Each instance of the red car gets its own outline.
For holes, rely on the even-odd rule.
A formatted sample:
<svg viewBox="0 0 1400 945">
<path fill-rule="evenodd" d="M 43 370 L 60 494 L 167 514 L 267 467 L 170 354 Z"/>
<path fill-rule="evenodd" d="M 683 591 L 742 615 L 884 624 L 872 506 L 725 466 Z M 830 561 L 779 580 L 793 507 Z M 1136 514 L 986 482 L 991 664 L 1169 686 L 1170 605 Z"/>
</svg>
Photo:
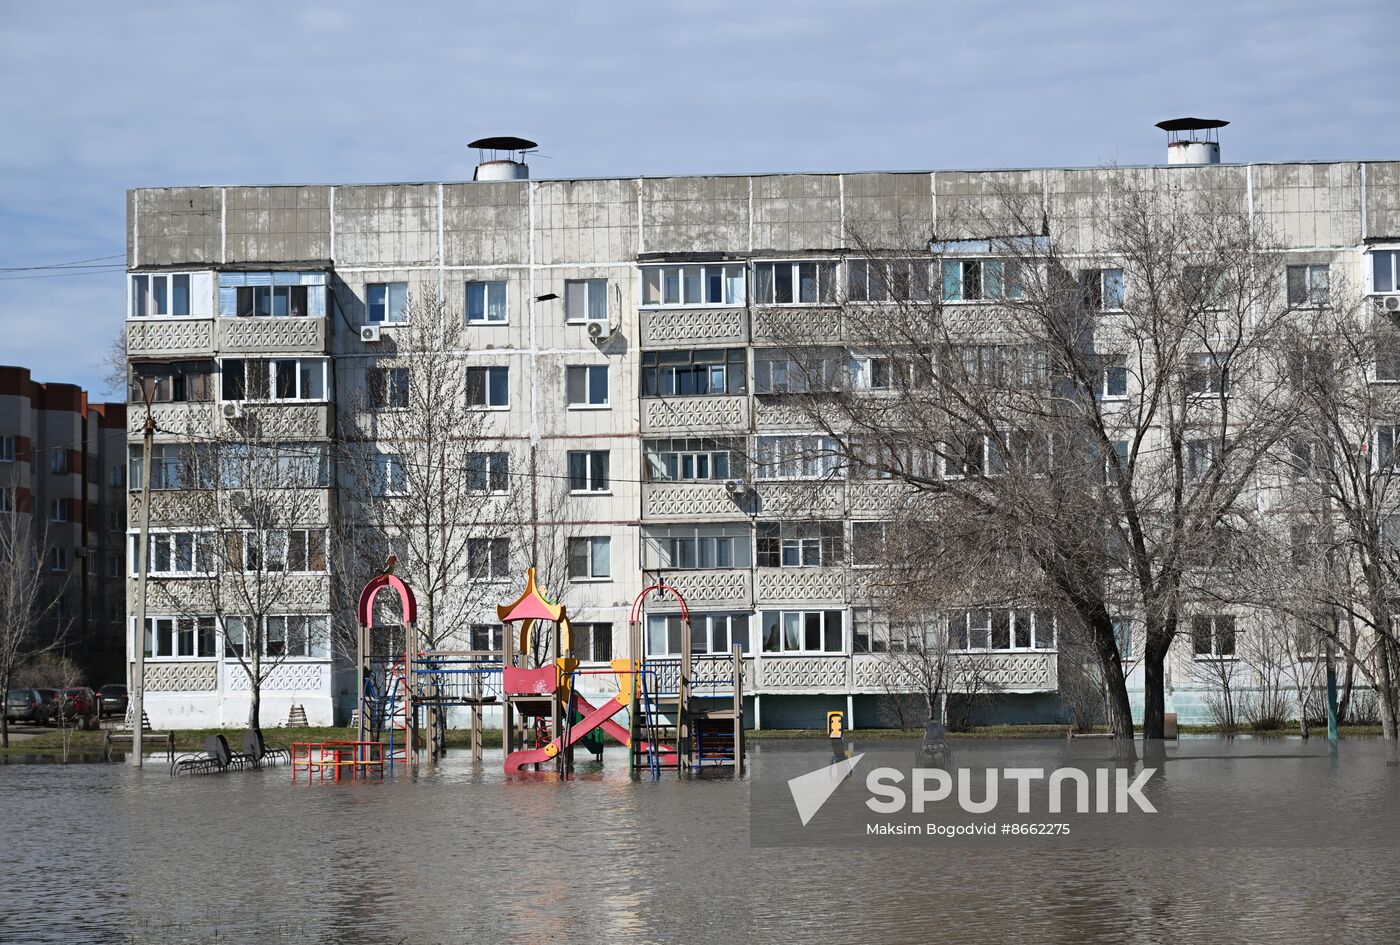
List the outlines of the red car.
<svg viewBox="0 0 1400 945">
<path fill-rule="evenodd" d="M 98 724 L 98 704 L 96 696 L 92 689 L 85 687 L 75 687 L 56 691 L 53 699 L 52 719 L 60 725 L 76 724 L 78 728 L 87 729 L 96 728 Z"/>
</svg>

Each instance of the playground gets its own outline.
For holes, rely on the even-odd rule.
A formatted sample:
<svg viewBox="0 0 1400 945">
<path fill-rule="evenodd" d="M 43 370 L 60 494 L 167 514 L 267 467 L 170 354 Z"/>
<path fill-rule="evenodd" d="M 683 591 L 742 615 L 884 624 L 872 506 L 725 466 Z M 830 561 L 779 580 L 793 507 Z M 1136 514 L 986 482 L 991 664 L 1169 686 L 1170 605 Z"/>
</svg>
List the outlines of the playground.
<svg viewBox="0 0 1400 945">
<path fill-rule="evenodd" d="M 500 649 L 441 650 L 421 648 L 417 627 L 417 602 L 411 586 L 390 572 L 374 577 L 362 589 L 356 606 L 357 623 L 355 739 L 293 743 L 290 762 L 292 780 L 309 783 L 383 777 L 396 769 L 435 765 L 446 755 L 449 709 L 468 713 L 471 760 L 484 764 L 483 736 L 489 712 L 502 731 L 504 771 L 509 775 L 549 773 L 562 779 L 572 773 L 579 750 L 600 762 L 609 740 L 624 748 L 629 771 L 652 780 L 718 768 L 742 777 L 745 762 L 742 653 L 692 655 L 690 613 L 680 592 L 664 584 L 649 585 L 634 599 L 629 620 L 630 656 L 588 666 L 576 654 L 566 605 L 551 599 L 530 568 L 518 598 L 495 608 L 502 628 Z M 681 607 L 680 656 L 645 657 L 641 630 L 647 599 L 671 594 Z M 374 620 L 379 595 L 389 593 L 398 622 L 388 625 Z"/>
</svg>

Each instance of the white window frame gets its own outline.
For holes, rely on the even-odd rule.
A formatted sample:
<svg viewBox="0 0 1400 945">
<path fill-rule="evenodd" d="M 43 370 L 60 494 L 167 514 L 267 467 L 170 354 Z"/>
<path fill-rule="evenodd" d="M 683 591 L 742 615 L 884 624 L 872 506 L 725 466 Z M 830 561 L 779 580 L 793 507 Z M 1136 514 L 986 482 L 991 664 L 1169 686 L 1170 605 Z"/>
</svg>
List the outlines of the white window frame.
<svg viewBox="0 0 1400 945">
<path fill-rule="evenodd" d="M 0 436 L 0 462 L 11 463 L 15 461 L 15 457 L 17 445 L 17 436 L 13 435 Z"/>
<path fill-rule="evenodd" d="M 407 468 L 401 455 L 390 453 L 377 453 L 373 458 L 372 496 L 380 498 L 401 496 L 408 494 Z"/>
<path fill-rule="evenodd" d="M 330 641 L 330 616 L 323 614 L 272 614 L 264 617 L 261 640 L 264 657 L 285 661 L 324 662 L 331 660 Z M 231 616 L 224 618 L 220 633 L 224 645 L 218 649 L 225 662 L 240 663 L 240 658 L 232 652 L 233 640 L 229 625 L 235 622 L 239 623 L 244 659 L 248 659 L 246 625 L 251 618 Z M 273 635 L 272 625 L 274 621 L 282 623 L 282 653 L 270 653 L 268 645 Z M 288 652 L 293 638 L 292 627 L 294 622 L 301 622 L 304 626 L 301 636 L 302 652 L 298 653 Z M 313 635 L 313 620 L 321 628 Z"/>
<path fill-rule="evenodd" d="M 511 575 L 511 556 L 510 541 L 508 537 L 493 536 L 468 537 L 466 551 L 469 576 L 472 580 L 493 583 L 508 581 Z M 480 560 L 484 553 L 485 561 Z M 484 568 L 477 567 L 484 564 Z"/>
<path fill-rule="evenodd" d="M 735 621 L 743 621 L 741 644 L 744 654 L 753 655 L 755 642 L 753 634 L 754 615 L 746 611 L 691 613 L 691 654 L 700 656 L 723 655 L 730 654 L 735 643 Z M 647 619 L 643 640 L 643 645 L 646 657 L 680 657 L 681 616 L 677 614 L 650 614 Z M 725 645 L 715 648 L 717 624 L 722 624 L 720 631 Z M 658 630 L 660 639 L 664 639 L 665 647 L 653 647 L 658 638 Z M 676 645 L 672 645 L 673 636 Z"/>
<path fill-rule="evenodd" d="M 510 406 L 510 366 L 494 365 L 474 365 L 467 367 L 467 389 L 468 405 L 471 409 L 481 411 L 508 411 Z M 493 383 L 493 372 L 504 372 L 505 381 L 504 386 L 505 400 L 498 403 L 492 401 Z M 478 386 L 482 396 L 482 403 L 473 402 L 474 389 L 472 382 L 473 372 L 482 372 L 482 383 Z"/>
<path fill-rule="evenodd" d="M 1239 657 L 1239 641 L 1240 631 L 1237 618 L 1231 614 L 1210 613 L 1192 615 L 1189 637 L 1193 659 L 1198 662 L 1219 661 L 1236 661 Z M 1199 651 L 1197 647 L 1197 623 L 1200 619 L 1208 621 L 1210 642 L 1208 651 Z M 1228 621 L 1232 653 L 1220 653 L 1223 632 L 1220 624 Z"/>
<path fill-rule="evenodd" d="M 1297 308 L 1319 308 L 1328 304 L 1330 297 L 1330 263 L 1303 263 L 1286 265 L 1285 274 L 1285 300 L 1289 306 Z M 1295 300 L 1293 296 L 1294 280 L 1296 274 L 1301 280 L 1302 300 Z"/>
<path fill-rule="evenodd" d="M 370 407 L 379 412 L 401 412 L 409 409 L 411 394 L 411 375 L 408 367 L 396 365 L 374 365 L 366 370 L 366 384 L 370 394 Z M 398 398 L 393 395 L 402 391 L 402 404 L 394 403 Z M 402 378 L 402 384 L 395 383 L 397 378 Z M 376 403 L 376 386 L 378 398 L 383 402 Z"/>
<path fill-rule="evenodd" d="M 467 478 L 467 490 L 475 495 L 502 495 L 510 493 L 510 455 L 508 451 L 495 450 L 493 451 L 472 451 L 467 454 L 464 473 Z M 486 485 L 485 489 L 473 489 L 470 480 L 473 473 L 470 466 L 474 463 L 482 464 Z M 492 488 L 492 483 L 498 479 L 502 488 Z"/>
<path fill-rule="evenodd" d="M 175 661 L 215 661 L 222 650 L 218 621 L 214 615 L 147 615 L 147 626 L 140 636 L 140 645 L 147 648 L 144 659 L 154 662 Z M 157 632 L 160 627 L 168 627 L 169 653 L 160 653 L 161 634 Z M 185 634 L 189 635 L 191 653 L 181 653 L 181 639 Z M 138 631 L 135 616 L 130 620 L 129 629 L 135 637 Z M 208 628 L 208 635 L 200 633 L 200 623 L 205 623 Z M 204 652 L 206 646 L 212 652 Z"/>
<path fill-rule="evenodd" d="M 753 304 L 765 306 L 831 306 L 839 303 L 842 272 L 839 260 L 828 258 L 760 260 L 752 262 L 753 271 L 749 274 Z M 816 265 L 816 297 L 812 299 L 801 299 L 801 266 Z M 788 267 L 792 298 L 788 301 L 777 301 L 777 275 L 780 267 Z M 769 284 L 773 296 L 772 300 L 759 298 L 759 271 L 772 266 Z M 830 283 L 824 283 L 822 273 L 824 269 L 829 273 Z"/>
<path fill-rule="evenodd" d="M 52 498 L 49 504 L 49 523 L 64 524 L 69 523 L 68 504 L 68 499 L 64 498 Z"/>
<path fill-rule="evenodd" d="M 850 257 L 843 260 L 844 276 L 842 283 L 843 296 L 847 301 L 870 304 L 928 303 L 933 298 L 933 284 L 931 278 L 934 259 L 928 256 L 917 257 L 882 258 Z M 906 270 L 908 291 L 903 299 L 896 297 L 897 281 L 895 275 L 897 265 Z M 918 295 L 917 269 L 921 265 L 923 269 L 922 295 Z M 872 279 L 872 273 L 879 268 L 884 269 L 883 281 Z M 851 291 L 858 286 L 860 291 Z"/>
<path fill-rule="evenodd" d="M 1193 397 L 1204 398 L 1229 397 L 1232 380 L 1231 375 L 1231 367 L 1227 356 L 1211 352 L 1192 352 L 1187 354 L 1186 379 L 1187 394 Z M 1195 381 L 1203 376 L 1206 380 L 1203 387 L 1198 388 Z"/>
<path fill-rule="evenodd" d="M 303 403 L 322 404 L 331 402 L 331 382 L 330 359 L 326 357 L 274 357 L 261 356 L 240 358 L 220 358 L 218 362 L 218 403 Z M 240 363 L 244 372 L 244 398 L 236 400 L 225 398 L 224 376 L 227 365 L 233 362 Z M 267 364 L 267 388 L 265 397 L 251 397 L 249 387 L 248 364 L 255 361 Z M 302 368 L 305 364 L 313 370 L 319 363 L 321 397 L 301 397 Z M 276 397 L 279 373 L 287 362 L 293 363 L 295 397 Z"/>
<path fill-rule="evenodd" d="M 606 277 L 591 277 L 565 280 L 563 305 L 566 325 L 585 325 L 591 322 L 609 320 L 608 294 L 610 282 Z M 569 302 L 572 297 L 571 292 L 581 291 L 583 295 L 582 309 L 584 314 L 580 316 L 570 315 Z M 594 314 L 595 302 L 595 294 L 602 292 L 602 315 Z"/>
<path fill-rule="evenodd" d="M 763 657 L 803 654 L 808 655 L 837 656 L 849 655 L 850 650 L 847 629 L 849 623 L 844 608 L 773 609 L 765 608 L 758 611 L 758 627 L 759 649 Z M 814 615 L 818 617 L 820 624 L 821 646 L 815 649 L 806 647 L 807 621 Z M 777 647 L 767 648 L 765 637 L 770 613 L 777 616 Z M 793 622 L 798 636 L 798 644 L 789 648 L 789 628 Z M 833 616 L 840 626 L 833 628 L 831 624 Z M 838 639 L 832 640 L 833 631 Z M 827 645 L 832 642 L 836 643 L 834 647 Z"/>
<path fill-rule="evenodd" d="M 1128 400 L 1129 374 L 1125 356 L 1108 355 L 1100 357 L 1098 371 L 1096 376 L 1095 393 L 1098 400 L 1102 402 L 1116 402 Z M 1119 393 L 1112 393 L 1109 380 L 1112 374 L 1121 372 L 1123 391 Z"/>
<path fill-rule="evenodd" d="M 206 577 L 215 572 L 217 561 L 217 552 L 214 547 L 215 533 L 207 530 L 151 529 L 150 544 L 146 558 L 149 577 L 172 578 Z M 133 531 L 127 533 L 127 572 L 129 577 L 138 577 L 139 551 L 139 532 Z M 187 537 L 190 567 L 187 571 L 172 566 L 181 559 L 181 542 Z M 165 544 L 165 557 L 172 567 L 157 569 L 157 544 Z"/>
<path fill-rule="evenodd" d="M 1021 607 L 974 607 L 951 612 L 948 616 L 949 648 L 957 652 L 1052 652 L 1058 648 L 1058 617 L 1047 608 Z M 997 622 L 995 614 L 1007 614 L 1007 647 L 995 646 L 993 636 L 996 631 Z M 1022 620 L 1026 622 L 1026 646 L 1017 642 Z M 1042 617 L 1049 617 L 1050 625 L 1048 641 L 1042 624 Z M 953 628 L 960 619 L 964 623 L 961 634 Z M 965 639 L 966 646 L 957 645 Z"/>
<path fill-rule="evenodd" d="M 655 571 L 673 571 L 747 569 L 752 566 L 752 529 L 745 523 L 715 523 L 679 524 L 647 527 L 642 533 L 644 570 Z"/>
<path fill-rule="evenodd" d="M 61 545 L 55 545 L 50 549 L 49 562 L 49 571 L 57 573 L 66 573 L 69 569 L 69 562 L 68 547 Z"/>
<path fill-rule="evenodd" d="M 699 437 L 684 438 L 650 438 L 642 444 L 648 482 L 709 482 L 740 478 L 735 474 L 740 468 L 734 455 L 741 451 L 739 447 L 721 445 L 724 440 Z M 674 459 L 675 476 L 670 475 L 671 459 Z M 666 448 L 652 447 L 656 443 L 666 443 Z M 715 444 L 705 449 L 706 442 Z M 705 474 L 699 475 L 703 466 Z"/>
<path fill-rule="evenodd" d="M 569 537 L 566 552 L 567 567 L 569 580 L 574 583 L 611 581 L 611 541 L 610 536 Z M 581 560 L 586 565 L 581 573 L 575 571 L 574 565 L 576 560 Z"/>
<path fill-rule="evenodd" d="M 212 288 L 212 279 L 208 272 L 179 271 L 175 272 L 134 272 L 128 274 L 127 320 L 209 318 L 209 313 L 198 314 L 198 310 L 208 304 L 202 306 L 196 303 L 196 286 L 200 285 L 206 292 Z M 166 309 L 174 308 L 175 288 L 177 278 L 185 279 L 186 313 L 181 315 L 148 311 L 156 301 L 153 291 L 156 279 L 165 283 Z M 138 304 L 137 287 L 139 280 L 145 280 L 146 290 L 142 304 Z M 138 314 L 138 308 L 144 308 L 148 310 Z"/>
<path fill-rule="evenodd" d="M 565 395 L 567 410 L 606 410 L 611 408 L 610 399 L 610 378 L 609 365 L 566 365 L 565 370 Z M 576 402 L 570 399 L 575 385 L 574 378 L 582 375 L 581 385 L 584 401 Z M 601 384 L 602 401 L 594 402 L 593 398 Z"/>
<path fill-rule="evenodd" d="M 703 263 L 647 265 L 641 267 L 642 295 L 641 308 L 648 309 L 691 307 L 719 308 L 728 307 L 744 307 L 747 303 L 747 265 L 741 262 L 716 262 Z M 717 274 L 720 281 L 720 301 L 709 300 L 710 279 Z M 698 279 L 699 296 L 693 299 L 689 296 L 693 279 Z M 675 301 L 670 300 L 669 285 L 673 272 L 676 286 Z M 736 299 L 731 279 L 736 274 L 739 280 Z M 654 288 L 657 294 L 648 298 Z"/>
<path fill-rule="evenodd" d="M 390 326 L 408 324 L 408 313 L 409 283 L 405 281 L 395 281 L 391 282 L 373 282 L 365 284 L 365 325 Z M 372 316 L 371 293 L 376 289 L 382 289 L 384 294 L 384 318 L 377 319 Z M 396 313 L 393 309 L 393 295 L 395 286 L 403 286 L 403 297 Z"/>
<path fill-rule="evenodd" d="M 1370 295 L 1384 295 L 1400 293 L 1400 247 L 1391 246 L 1387 247 L 1375 247 L 1367 251 L 1366 274 L 1366 282 Z M 1390 287 L 1385 289 L 1377 288 L 1376 273 L 1376 264 L 1382 256 L 1388 256 L 1390 263 Z"/>
<path fill-rule="evenodd" d="M 470 326 L 496 326 L 509 324 L 508 282 L 504 278 L 494 280 L 468 280 L 464 287 L 464 313 L 466 324 Z M 483 317 L 475 318 L 471 317 L 471 298 L 474 287 L 481 287 Z M 492 298 L 499 291 L 499 302 L 500 318 L 491 318 Z"/>
<path fill-rule="evenodd" d="M 839 445 L 834 439 L 818 434 L 762 434 L 755 437 L 754 472 L 757 479 L 780 481 L 816 481 L 841 479 L 844 467 Z"/>
<path fill-rule="evenodd" d="M 568 450 L 566 454 L 566 477 L 571 495 L 591 495 L 610 494 L 612 490 L 610 471 L 610 450 Z M 584 488 L 575 488 L 573 475 L 574 457 L 578 455 L 584 456 Z M 599 476 L 599 457 L 602 457 L 602 476 Z"/>
<path fill-rule="evenodd" d="M 935 291 L 940 302 L 946 305 L 980 304 L 1010 300 L 1014 301 L 1024 298 L 1024 278 L 1016 277 L 1010 284 L 1013 291 L 1008 292 L 1007 273 L 1021 267 L 1020 260 L 987 254 L 959 254 L 940 257 L 936 284 L 931 287 L 931 292 Z M 977 296 L 967 298 L 967 268 L 968 264 L 976 264 L 978 268 Z M 1000 270 L 999 287 L 995 293 L 987 292 L 987 273 L 989 263 Z M 949 284 L 947 268 L 951 266 L 957 266 L 957 297 L 950 296 L 946 290 Z"/>
<path fill-rule="evenodd" d="M 50 458 L 49 467 L 50 474 L 57 475 L 67 475 L 70 471 L 70 466 L 68 459 L 67 451 L 63 449 L 51 449 L 49 453 Z"/>
</svg>

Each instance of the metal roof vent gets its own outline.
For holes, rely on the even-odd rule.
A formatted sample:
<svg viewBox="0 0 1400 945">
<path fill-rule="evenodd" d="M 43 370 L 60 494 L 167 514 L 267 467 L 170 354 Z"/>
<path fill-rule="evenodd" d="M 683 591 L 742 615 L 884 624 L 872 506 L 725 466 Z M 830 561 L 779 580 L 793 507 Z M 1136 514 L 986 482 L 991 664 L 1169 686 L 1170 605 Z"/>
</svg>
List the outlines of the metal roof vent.
<svg viewBox="0 0 1400 945">
<path fill-rule="evenodd" d="M 1168 165 L 1199 165 L 1220 163 L 1220 150 L 1218 129 L 1228 124 L 1225 120 L 1184 117 L 1160 122 L 1155 126 L 1168 132 Z"/>
<path fill-rule="evenodd" d="M 478 149 L 478 163 L 475 169 L 473 179 L 477 181 L 496 181 L 529 179 L 529 170 L 524 156 L 537 148 L 537 143 L 522 138 L 510 136 L 497 136 L 478 139 L 470 143 L 469 147 Z"/>
</svg>

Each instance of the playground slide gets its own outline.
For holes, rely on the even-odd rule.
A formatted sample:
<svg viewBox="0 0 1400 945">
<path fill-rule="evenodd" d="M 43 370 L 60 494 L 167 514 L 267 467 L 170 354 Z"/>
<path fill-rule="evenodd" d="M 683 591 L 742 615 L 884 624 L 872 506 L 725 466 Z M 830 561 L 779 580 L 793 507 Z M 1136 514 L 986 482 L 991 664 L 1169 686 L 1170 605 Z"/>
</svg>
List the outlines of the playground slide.
<svg viewBox="0 0 1400 945">
<path fill-rule="evenodd" d="M 550 744 L 559 746 L 559 751 L 576 743 L 594 729 L 601 728 L 624 745 L 628 744 L 630 732 L 614 720 L 613 716 L 624 707 L 614 697 L 598 709 L 575 692 L 575 699 L 578 709 L 584 713 L 584 718 L 571 727 L 567 744 L 560 744 L 560 737 L 556 736 Z M 505 771 L 510 772 L 518 771 L 528 765 L 546 763 L 554 759 L 547 746 L 513 752 L 505 759 Z M 658 744 L 657 749 L 662 765 L 675 765 L 675 748 Z M 649 749 L 648 743 L 640 742 L 640 749 L 645 752 Z"/>
</svg>

